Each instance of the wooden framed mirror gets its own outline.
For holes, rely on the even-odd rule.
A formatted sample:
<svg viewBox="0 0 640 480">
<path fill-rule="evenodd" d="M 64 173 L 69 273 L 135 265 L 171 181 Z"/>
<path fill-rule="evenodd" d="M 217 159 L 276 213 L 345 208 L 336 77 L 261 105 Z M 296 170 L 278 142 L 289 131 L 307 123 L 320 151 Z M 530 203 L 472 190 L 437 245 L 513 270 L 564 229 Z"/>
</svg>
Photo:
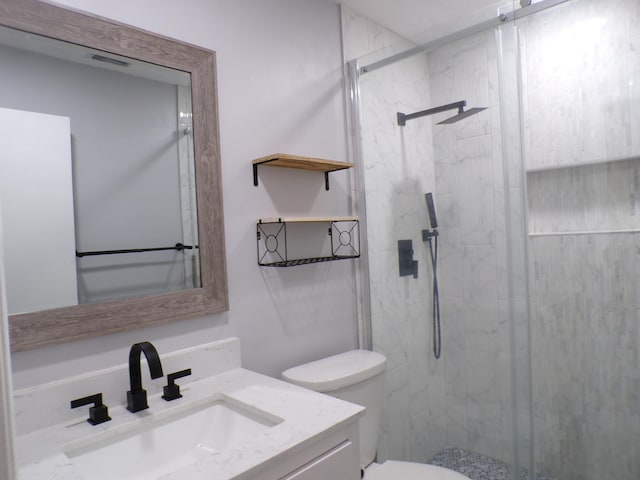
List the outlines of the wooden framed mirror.
<svg viewBox="0 0 640 480">
<path fill-rule="evenodd" d="M 193 161 L 195 169 L 195 201 L 197 208 L 197 246 L 199 253 L 199 277 L 194 287 L 131 298 L 101 301 L 9 315 L 11 348 L 14 352 L 91 337 L 209 315 L 228 310 L 228 300 L 224 236 L 216 81 L 215 52 L 190 45 L 114 22 L 35 0 L 0 0 L 0 26 L 61 41 L 111 54 L 116 58 L 127 58 L 175 70 L 190 77 L 192 119 L 190 134 L 193 141 Z"/>
</svg>

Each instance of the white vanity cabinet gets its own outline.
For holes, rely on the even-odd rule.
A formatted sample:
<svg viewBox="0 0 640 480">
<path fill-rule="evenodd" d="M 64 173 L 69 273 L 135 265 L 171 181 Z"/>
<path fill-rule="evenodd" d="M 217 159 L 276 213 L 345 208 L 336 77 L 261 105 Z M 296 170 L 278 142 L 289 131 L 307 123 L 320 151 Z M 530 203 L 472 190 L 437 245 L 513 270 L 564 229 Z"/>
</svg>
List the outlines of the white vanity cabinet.
<svg viewBox="0 0 640 480">
<path fill-rule="evenodd" d="M 320 435 L 321 439 L 302 449 L 295 448 L 270 462 L 269 466 L 262 470 L 254 472 L 250 478 L 257 480 L 360 480 L 359 445 L 357 421 L 328 436 Z"/>
<path fill-rule="evenodd" d="M 354 478 L 354 474 L 352 458 L 355 447 L 351 441 L 346 441 L 341 444 L 328 451 L 304 465 L 290 474 L 282 478 L 282 480 L 322 480 L 330 478 L 335 479 L 343 478 L 348 479 Z"/>
</svg>

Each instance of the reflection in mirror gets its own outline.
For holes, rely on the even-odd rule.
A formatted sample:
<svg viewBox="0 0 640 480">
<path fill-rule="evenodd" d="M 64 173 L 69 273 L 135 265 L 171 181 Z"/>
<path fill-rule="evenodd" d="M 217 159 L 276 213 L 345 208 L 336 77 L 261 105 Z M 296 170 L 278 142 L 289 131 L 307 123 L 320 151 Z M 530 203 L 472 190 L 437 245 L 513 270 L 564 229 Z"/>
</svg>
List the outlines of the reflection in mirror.
<svg viewBox="0 0 640 480">
<path fill-rule="evenodd" d="M 5 247 L 8 310 L 10 314 L 181 290 L 201 286 L 199 281 L 191 111 L 190 77 L 187 73 L 2 27 L 0 31 L 0 63 L 4 72 L 0 100 L 0 120 L 4 134 L 0 139 L 0 190 L 7 241 Z M 40 265 L 50 265 L 41 276 Z"/>
<path fill-rule="evenodd" d="M 34 0 L 0 0 L 0 70 L 4 73 L 0 94 L 0 203 L 3 218 L 5 266 L 12 349 L 18 350 L 210 314 L 228 309 L 221 196 L 214 52 Z"/>
</svg>

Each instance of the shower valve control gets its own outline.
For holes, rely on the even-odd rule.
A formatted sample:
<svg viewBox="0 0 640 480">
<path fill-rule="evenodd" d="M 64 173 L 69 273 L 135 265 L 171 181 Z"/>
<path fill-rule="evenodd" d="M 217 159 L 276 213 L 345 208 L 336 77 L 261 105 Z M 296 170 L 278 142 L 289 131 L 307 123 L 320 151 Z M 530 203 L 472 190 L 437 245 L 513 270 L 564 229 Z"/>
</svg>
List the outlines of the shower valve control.
<svg viewBox="0 0 640 480">
<path fill-rule="evenodd" d="M 422 240 L 424 241 L 428 241 L 438 236 L 439 234 L 437 229 L 429 230 L 430 229 L 426 229 L 422 230 Z"/>
<path fill-rule="evenodd" d="M 418 278 L 418 261 L 413 259 L 414 252 L 412 239 L 406 240 L 398 240 L 399 275 L 402 277 L 405 276 L 413 276 L 413 278 Z"/>
</svg>

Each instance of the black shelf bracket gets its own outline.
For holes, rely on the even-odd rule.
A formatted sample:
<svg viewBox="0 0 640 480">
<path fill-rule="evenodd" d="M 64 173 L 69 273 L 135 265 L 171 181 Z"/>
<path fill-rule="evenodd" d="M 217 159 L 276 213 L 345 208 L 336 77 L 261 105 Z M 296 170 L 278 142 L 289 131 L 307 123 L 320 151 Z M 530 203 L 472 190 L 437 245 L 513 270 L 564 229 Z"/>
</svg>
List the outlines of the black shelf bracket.
<svg viewBox="0 0 640 480">
<path fill-rule="evenodd" d="M 258 166 L 263 165 L 290 168 L 324 173 L 325 187 L 326 191 L 330 190 L 329 173 L 353 167 L 353 163 L 321 159 L 280 153 L 271 155 L 254 160 L 252 164 L 253 183 L 256 188 L 259 184 L 258 173 Z"/>
<path fill-rule="evenodd" d="M 259 187 L 258 172 L 258 164 L 254 164 L 252 165 L 253 175 L 253 183 L 255 187 Z M 335 171 L 339 170 L 341 169 L 338 169 L 334 170 L 324 171 L 325 190 L 328 191 L 330 190 L 329 173 Z M 269 163 L 267 162 L 263 162 L 263 164 Z"/>
</svg>

